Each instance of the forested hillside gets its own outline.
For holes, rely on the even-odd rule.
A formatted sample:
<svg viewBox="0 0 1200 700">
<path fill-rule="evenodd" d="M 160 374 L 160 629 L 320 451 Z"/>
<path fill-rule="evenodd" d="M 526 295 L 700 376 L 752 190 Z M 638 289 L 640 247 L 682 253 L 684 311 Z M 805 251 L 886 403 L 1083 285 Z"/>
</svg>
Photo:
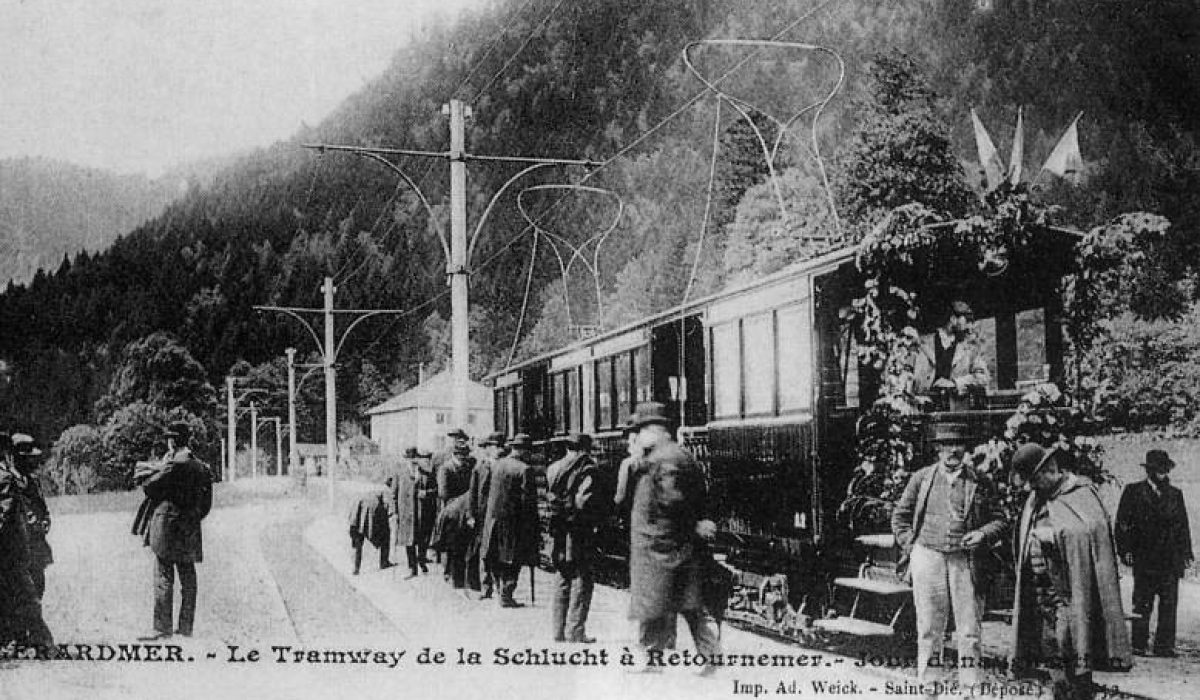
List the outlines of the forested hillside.
<svg viewBox="0 0 1200 700">
<path fill-rule="evenodd" d="M 567 324 L 609 327 L 854 237 L 863 223 L 830 210 L 822 179 L 846 183 L 848 144 L 864 110 L 865 67 L 878 53 L 897 50 L 912 54 L 937 95 L 926 116 L 946 126 L 967 188 L 978 181 L 968 113 L 973 106 L 1006 150 L 1019 105 L 1025 110 L 1029 178 L 1078 111 L 1087 176 L 1079 187 L 1044 180 L 1037 196 L 1064 207 L 1061 216 L 1082 228 L 1132 208 L 1159 212 L 1173 221 L 1171 239 L 1158 254 L 1156 303 L 1183 305 L 1177 281 L 1191 274 L 1196 245 L 1200 110 L 1197 16 L 1186 2 L 1033 2 L 997 0 L 990 11 L 959 0 L 848 0 L 803 4 L 785 0 L 504 0 L 455 24 L 430 30 L 397 53 L 391 67 L 317 127 L 245 157 L 97 255 L 84 253 L 0 294 L 0 421 L 51 438 L 70 425 L 98 420 L 95 410 L 124 346 L 160 330 L 176 336 L 217 386 L 230 367 L 277 366 L 286 346 L 314 352 L 310 335 L 292 319 L 253 311 L 256 303 L 319 307 L 321 277 L 334 276 L 339 308 L 411 308 L 411 314 L 368 321 L 357 328 L 339 359 L 339 418 L 353 420 L 392 388 L 415 381 L 418 363 L 444 362 L 448 305 L 438 228 L 448 226 L 445 162 L 396 158 L 433 204 L 433 216 L 389 169 L 351 155 L 302 149 L 315 142 L 445 150 L 448 130 L 440 106 L 454 96 L 472 105 L 467 148 L 476 153 L 594 159 L 606 163 L 600 169 L 545 168 L 526 176 L 501 199 L 486 222 L 471 261 L 473 373 L 478 376 L 507 362 L 521 321 L 517 358 L 573 338 Z M 786 133 L 775 162 L 782 191 L 772 188 L 756 134 L 735 111 L 702 94 L 703 86 L 680 62 L 684 45 L 703 38 L 776 38 L 828 47 L 844 60 L 845 83 L 818 117 L 814 157 L 811 110 Z M 738 66 L 721 86 L 758 110 L 747 113 L 768 141 L 791 114 L 824 98 L 838 82 L 838 62 L 829 54 L 792 46 L 752 53 L 745 48 L 703 46 L 693 52 L 699 71 L 712 78 Z M 576 260 L 565 286 L 553 244 L 566 262 L 575 247 L 609 228 L 617 200 L 594 193 L 536 190 L 521 197 L 527 215 L 537 223 L 539 250 L 529 275 L 534 230 L 516 205 L 517 192 L 530 185 L 584 181 L 619 195 L 624 211 L 597 255 L 596 278 Z M 522 167 L 472 162 L 469 173 L 469 218 L 472 229 L 496 190 Z"/>
</svg>

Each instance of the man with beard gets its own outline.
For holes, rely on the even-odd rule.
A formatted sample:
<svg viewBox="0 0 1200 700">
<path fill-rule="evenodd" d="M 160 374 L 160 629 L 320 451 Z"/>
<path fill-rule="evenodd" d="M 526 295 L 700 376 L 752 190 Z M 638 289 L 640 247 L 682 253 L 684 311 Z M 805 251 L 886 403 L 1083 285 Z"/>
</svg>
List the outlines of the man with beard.
<svg viewBox="0 0 1200 700">
<path fill-rule="evenodd" d="M 1010 477 L 1012 486 L 1030 491 L 1021 515 L 1016 543 L 1016 592 L 1012 627 L 1011 668 L 1019 674 L 1038 662 L 1048 665 L 1055 699 L 1093 698 L 1092 671 L 1130 668 L 1130 638 L 1122 608 L 1112 524 L 1095 485 L 1087 478 L 1061 470 L 1058 451 L 1030 443 L 1019 447 L 1012 458 Z"/>
<path fill-rule="evenodd" d="M 1143 466 L 1147 475 L 1146 480 L 1128 485 L 1122 493 L 1117 513 L 1116 538 L 1118 551 L 1123 561 L 1134 570 L 1133 611 L 1137 616 L 1133 623 L 1132 637 L 1133 653 L 1140 656 L 1147 654 L 1150 618 L 1156 596 L 1158 600 L 1158 619 L 1153 651 L 1156 656 L 1173 657 L 1174 651 L 1179 580 L 1193 561 L 1188 515 L 1182 492 L 1170 484 L 1168 473 L 1176 465 L 1164 450 L 1153 449 L 1147 452 Z"/>
<path fill-rule="evenodd" d="M 490 568 L 500 588 L 499 605 L 505 608 L 523 607 L 513 597 L 520 571 L 523 566 L 536 564 L 539 550 L 539 528 L 537 508 L 537 487 L 535 470 L 529 463 L 532 442 L 528 434 L 518 433 L 509 444 L 510 454 L 499 460 L 492 466 L 486 513 L 481 536 L 481 556 Z"/>
<path fill-rule="evenodd" d="M 0 446 L 0 646 L 12 642 L 28 646 L 47 647 L 53 646 L 53 637 L 44 621 L 40 597 L 32 568 L 25 496 L 28 478 L 16 467 L 13 457 L 13 442 L 20 443 L 27 456 L 35 456 L 41 452 L 32 446 L 32 438 L 18 434 L 11 439 L 6 435 L 1 435 Z"/>
</svg>

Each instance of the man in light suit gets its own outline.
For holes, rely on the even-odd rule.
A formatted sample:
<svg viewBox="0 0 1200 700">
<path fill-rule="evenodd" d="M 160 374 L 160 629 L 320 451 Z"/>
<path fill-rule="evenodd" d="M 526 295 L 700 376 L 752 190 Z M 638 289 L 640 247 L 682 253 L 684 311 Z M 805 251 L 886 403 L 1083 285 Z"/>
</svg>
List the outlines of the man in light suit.
<svg viewBox="0 0 1200 700">
<path fill-rule="evenodd" d="M 941 661 L 945 631 L 951 609 L 954 613 L 961 687 L 979 682 L 981 653 L 981 633 L 986 556 L 990 544 L 1000 539 L 1008 525 L 990 484 L 965 463 L 963 447 L 952 446 L 943 448 L 939 462 L 918 471 L 912 476 L 892 513 L 892 528 L 897 541 L 909 558 L 918 635 L 918 682 L 932 688 L 934 662 Z"/>
<path fill-rule="evenodd" d="M 943 393 L 955 397 L 962 397 L 973 391 L 982 391 L 987 387 L 989 376 L 986 360 L 978 343 L 973 337 L 972 328 L 974 317 L 972 309 L 966 302 L 960 300 L 949 303 L 939 326 L 930 336 L 922 338 L 911 359 L 913 378 L 913 391 L 917 393 Z"/>
</svg>

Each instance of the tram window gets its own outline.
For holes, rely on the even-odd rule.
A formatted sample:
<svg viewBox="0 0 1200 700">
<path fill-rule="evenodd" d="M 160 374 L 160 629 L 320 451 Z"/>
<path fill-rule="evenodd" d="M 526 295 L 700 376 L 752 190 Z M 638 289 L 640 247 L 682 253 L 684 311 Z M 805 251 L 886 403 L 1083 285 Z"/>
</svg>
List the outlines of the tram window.
<svg viewBox="0 0 1200 700">
<path fill-rule="evenodd" d="M 745 385 L 745 415 L 762 415 L 774 413 L 775 364 L 772 315 L 768 313 L 745 318 L 742 325 L 742 344 L 745 351 L 743 374 Z"/>
<path fill-rule="evenodd" d="M 568 417 L 569 395 L 567 391 L 566 373 L 560 373 L 552 376 L 551 388 L 554 416 L 554 423 L 555 431 L 561 433 L 567 431 Z"/>
<path fill-rule="evenodd" d="M 779 390 L 779 413 L 807 409 L 811 407 L 812 376 L 810 336 L 807 309 L 803 306 L 798 305 L 778 310 L 776 317 Z"/>
<path fill-rule="evenodd" d="M 606 430 L 611 428 L 613 423 L 612 377 L 611 357 L 596 362 L 595 371 L 597 406 L 597 430 Z"/>
<path fill-rule="evenodd" d="M 1017 376 L 1018 386 L 1030 386 L 1049 381 L 1050 370 L 1046 350 L 1046 334 L 1044 309 L 1038 308 L 1017 313 L 1017 359 L 1018 363 Z"/>
<path fill-rule="evenodd" d="M 974 333 L 980 349 L 980 353 L 986 364 L 989 374 L 988 391 L 993 391 L 998 388 L 997 336 L 995 318 L 984 318 L 974 321 Z"/>
<path fill-rule="evenodd" d="M 566 385 L 566 392 L 569 399 L 569 420 L 570 430 L 583 432 L 582 417 L 582 397 L 580 387 L 581 376 L 580 375 L 580 369 L 576 368 L 571 370 L 566 373 L 567 384 Z"/>
<path fill-rule="evenodd" d="M 616 401 L 616 410 L 615 417 L 618 422 L 624 421 L 632 413 L 632 353 L 624 353 L 614 358 L 614 389 Z"/>
<path fill-rule="evenodd" d="M 639 347 L 633 351 L 633 365 L 634 371 L 633 384 L 635 388 L 634 405 L 651 401 L 651 376 L 649 360 L 649 354 L 646 347 Z"/>
<path fill-rule="evenodd" d="M 735 321 L 713 327 L 711 331 L 712 345 L 712 373 L 714 414 L 716 418 L 738 417 L 740 413 L 741 386 L 739 322 Z"/>
</svg>

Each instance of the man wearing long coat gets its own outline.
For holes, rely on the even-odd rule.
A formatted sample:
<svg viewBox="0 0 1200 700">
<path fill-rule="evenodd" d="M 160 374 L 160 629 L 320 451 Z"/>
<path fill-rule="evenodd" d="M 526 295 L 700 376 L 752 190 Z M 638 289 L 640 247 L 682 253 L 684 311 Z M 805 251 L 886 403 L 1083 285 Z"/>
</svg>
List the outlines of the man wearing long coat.
<svg viewBox="0 0 1200 700">
<path fill-rule="evenodd" d="M 146 519 L 135 525 L 135 531 L 141 530 L 145 543 L 156 556 L 155 580 L 154 632 L 142 639 L 168 638 L 173 632 L 187 637 L 192 634 L 196 609 L 197 583 L 195 564 L 203 561 L 203 551 L 201 523 L 211 510 L 213 475 L 206 464 L 194 458 L 188 447 L 190 432 L 187 423 L 175 422 L 167 430 L 168 452 L 165 461 L 145 476 L 142 486 L 148 503 L 138 515 Z M 180 580 L 181 602 L 177 626 L 173 627 L 173 592 L 176 572 Z"/>
<path fill-rule="evenodd" d="M 1092 697 L 1092 670 L 1127 669 L 1131 663 L 1130 637 L 1123 612 L 1111 520 L 1094 484 L 1084 477 L 1065 472 L 1058 466 L 1056 452 L 1028 443 L 1017 450 L 1012 459 L 1011 477 L 1015 486 L 1028 486 L 1031 492 L 1023 508 L 1017 532 L 1016 592 L 1012 627 L 1011 666 L 1018 674 L 1041 662 L 1049 667 L 1055 698 Z"/>
<path fill-rule="evenodd" d="M 419 570 L 427 573 L 426 552 L 436 515 L 437 499 L 436 480 L 431 470 L 423 469 L 417 448 L 410 447 L 406 450 L 395 474 L 387 498 L 387 503 L 392 522 L 393 543 L 396 548 L 404 547 L 409 571 L 407 578 L 415 577 Z"/>
<path fill-rule="evenodd" d="M 481 555 L 483 524 L 485 520 L 489 494 L 492 466 L 500 456 L 505 444 L 505 437 L 503 433 L 493 432 L 480 443 L 480 450 L 470 478 L 468 493 L 471 514 L 469 524 L 474 530 L 474 537 L 467 553 L 467 569 L 466 578 L 469 587 L 481 591 L 480 599 L 492 598 L 493 594 L 494 582 L 492 573 Z"/>
<path fill-rule="evenodd" d="M 348 527 L 351 542 L 353 567 L 352 573 L 356 575 L 360 573 L 364 542 L 370 542 L 379 552 L 379 566 L 381 570 L 391 567 L 390 555 L 391 537 L 389 518 L 390 514 L 385 491 L 377 490 L 363 495 L 355 501 L 350 513 Z M 390 494 L 390 488 L 386 493 Z"/>
<path fill-rule="evenodd" d="M 47 539 L 51 526 L 51 516 L 37 476 L 38 458 L 42 453 L 36 446 L 33 437 L 23 434 L 14 434 L 12 438 L 13 459 L 18 472 L 26 479 L 22 494 L 29 540 L 30 571 L 38 598 L 43 598 L 46 584 L 45 570 L 53 561 L 52 549 Z"/>
<path fill-rule="evenodd" d="M 688 623 L 698 653 L 708 656 L 719 651 L 719 629 L 712 611 L 705 605 L 704 586 L 706 566 L 712 559 L 706 542 L 715 536 L 715 524 L 705 518 L 706 488 L 702 472 L 692 456 L 672 439 L 663 405 L 653 402 L 641 405 L 634 419 L 641 445 L 647 450 L 642 476 L 636 482 L 631 513 L 630 579 L 631 605 L 630 617 L 638 622 L 639 645 L 648 651 L 666 648 L 673 640 L 676 614 L 683 616 Z"/>
<path fill-rule="evenodd" d="M 27 518 L 23 495 L 29 479 L 12 464 L 10 437 L 0 433 L 0 646 L 9 642 L 46 647 L 53 645 L 53 638 L 43 619 L 41 602 L 33 576 Z"/>
<path fill-rule="evenodd" d="M 591 435 L 576 433 L 571 435 L 566 455 L 547 469 L 547 488 L 550 507 L 550 533 L 553 543 L 551 558 L 556 570 L 556 582 L 552 610 L 552 630 L 555 641 L 590 643 L 596 640 L 586 635 L 586 624 L 594 588 L 593 565 L 596 554 L 595 530 L 606 509 L 602 506 L 597 487 L 597 465 L 590 453 L 592 444 Z"/>
<path fill-rule="evenodd" d="M 433 462 L 437 485 L 439 510 L 446 511 L 454 500 L 468 492 L 471 474 L 475 465 L 475 459 L 470 455 L 469 438 L 460 427 L 447 434 L 454 441 L 451 449 L 436 456 Z M 445 554 L 444 577 L 458 589 L 465 585 L 467 548 L 471 542 L 468 538 L 463 546 L 450 549 L 438 549 Z M 457 512 L 454 521 L 456 533 L 441 533 L 442 526 L 450 522 L 440 514 L 435 524 L 434 541 L 458 542 L 463 533 L 456 530 L 469 521 L 469 507 L 466 520 L 459 518 Z"/>
<path fill-rule="evenodd" d="M 521 433 L 515 436 L 509 444 L 511 451 L 509 455 L 496 461 L 492 467 L 486 512 L 481 537 L 481 556 L 490 568 L 500 587 L 499 605 L 506 608 L 522 607 L 513 597 L 521 567 L 538 563 L 539 533 L 536 472 L 527 461 L 532 442 L 528 435 Z"/>
</svg>

